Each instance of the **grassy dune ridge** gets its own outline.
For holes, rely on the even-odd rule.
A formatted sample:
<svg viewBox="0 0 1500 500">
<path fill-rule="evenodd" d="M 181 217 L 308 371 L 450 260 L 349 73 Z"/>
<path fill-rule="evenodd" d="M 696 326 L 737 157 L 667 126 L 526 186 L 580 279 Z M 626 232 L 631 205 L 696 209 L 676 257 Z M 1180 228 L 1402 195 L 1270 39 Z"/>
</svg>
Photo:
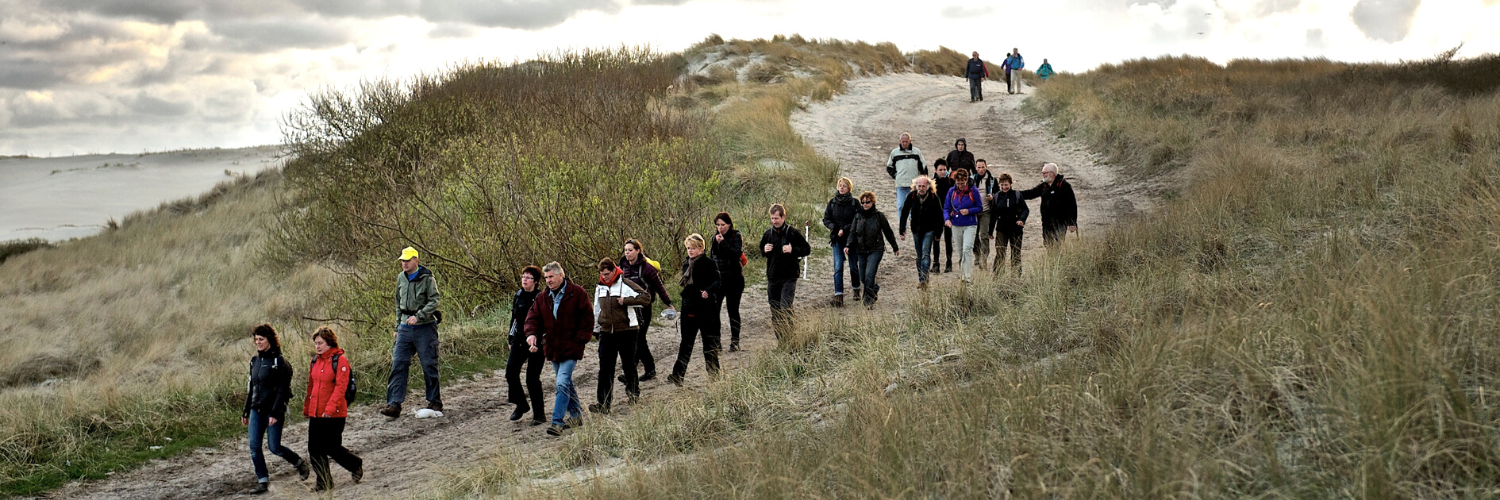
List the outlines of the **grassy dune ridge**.
<svg viewBox="0 0 1500 500">
<path fill-rule="evenodd" d="M 1427 62 L 1355 65 L 1318 60 L 1236 61 L 1224 66 L 1191 57 L 1138 60 L 1053 79 L 1038 89 L 1027 110 L 1130 164 L 1136 176 L 1162 176 L 1171 191 L 1161 209 L 1039 262 L 1021 280 L 925 293 L 910 312 L 810 319 L 798 328 L 805 350 L 767 355 L 753 371 L 734 374 L 697 397 L 647 407 L 624 419 L 586 427 L 568 441 L 564 465 L 614 464 L 605 475 L 579 480 L 557 468 L 525 468 L 512 458 L 475 470 L 451 492 L 607 498 L 874 497 L 1315 497 L 1490 497 L 1500 493 L 1500 421 L 1492 392 L 1500 369 L 1499 329 L 1500 272 L 1500 106 L 1495 55 L 1458 61 L 1449 54 Z"/>
</svg>

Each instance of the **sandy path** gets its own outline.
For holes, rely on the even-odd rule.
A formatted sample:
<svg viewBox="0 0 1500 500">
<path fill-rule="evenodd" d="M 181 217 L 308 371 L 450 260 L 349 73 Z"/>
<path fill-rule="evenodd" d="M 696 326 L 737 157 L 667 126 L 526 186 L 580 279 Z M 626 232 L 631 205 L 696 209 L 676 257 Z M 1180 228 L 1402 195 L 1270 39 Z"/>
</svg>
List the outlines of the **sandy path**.
<svg viewBox="0 0 1500 500">
<path fill-rule="evenodd" d="M 793 115 L 792 126 L 824 154 L 841 162 L 841 172 L 853 180 L 858 190 L 872 189 L 879 195 L 882 209 L 893 210 L 894 182 L 885 174 L 884 161 L 900 130 L 913 133 L 917 145 L 931 160 L 947 154 L 954 138 L 965 136 L 977 155 L 1017 177 L 1019 186 L 1030 187 L 1039 181 L 1039 165 L 1044 161 L 1058 162 L 1079 196 L 1081 230 L 1085 236 L 1131 211 L 1147 208 L 1141 199 L 1127 197 L 1139 189 L 1123 183 L 1079 146 L 1053 139 L 1040 125 L 1023 120 L 1016 110 L 1022 98 L 989 91 L 989 100 L 976 104 L 967 103 L 967 84 L 959 78 L 904 74 L 850 81 L 849 92 Z M 408 417 L 389 423 L 366 404 L 352 412 L 344 444 L 365 459 L 366 475 L 362 485 L 350 485 L 347 474 L 335 467 L 336 496 L 350 498 L 407 497 L 434 490 L 445 481 L 444 470 L 460 471 L 492 449 L 512 449 L 520 456 L 554 456 L 560 440 L 545 436 L 543 428 L 506 420 L 512 407 L 504 402 L 505 382 L 499 372 L 444 386 L 447 418 L 421 420 Z M 159 462 L 97 482 L 72 484 L 51 494 L 59 498 L 198 498 L 234 495 L 252 487 L 254 479 L 242 439 Z M 643 384 L 643 398 L 650 400 L 687 394 L 707 384 L 700 353 L 695 353 L 685 388 L 678 389 L 663 381 L 677 352 L 678 335 L 674 324 L 654 326 L 651 341 L 661 377 Z M 727 371 L 749 364 L 754 353 L 774 349 L 763 285 L 746 290 L 743 305 L 745 351 L 725 354 L 722 360 Z M 889 256 L 881 267 L 882 305 L 901 308 L 917 282 L 909 237 L 899 257 Z M 799 287 L 799 310 L 824 309 L 831 294 L 830 258 L 813 258 L 808 280 Z M 283 461 L 267 456 L 273 474 L 271 498 L 306 498 L 312 495 Z M 598 367 L 596 351 L 590 347 L 574 378 L 585 404 L 593 400 Z M 298 424 L 286 430 L 285 445 L 301 453 L 305 448 L 306 424 Z M 1030 230 L 1024 242 L 1026 259 L 1041 258 L 1039 231 Z M 826 245 L 826 233 L 815 224 L 809 239 L 815 246 Z M 938 284 L 956 280 L 957 272 L 936 277 Z M 616 416 L 588 418 L 615 418 L 629 412 L 629 406 L 617 405 Z M 378 384 L 382 374 L 364 374 L 365 379 Z M 550 386 L 551 369 L 544 371 L 543 386 Z M 863 309 L 850 307 L 844 314 L 861 314 Z M 421 403 L 420 393 L 415 393 L 408 402 Z M 759 235 L 746 235 L 747 241 L 757 241 Z"/>
</svg>

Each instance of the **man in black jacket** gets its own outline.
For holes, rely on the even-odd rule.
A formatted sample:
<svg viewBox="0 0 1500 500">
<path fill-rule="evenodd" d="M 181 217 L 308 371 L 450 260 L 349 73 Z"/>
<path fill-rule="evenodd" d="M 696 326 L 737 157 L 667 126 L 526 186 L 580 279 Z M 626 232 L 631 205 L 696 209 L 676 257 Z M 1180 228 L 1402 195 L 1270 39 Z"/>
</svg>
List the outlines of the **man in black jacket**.
<svg viewBox="0 0 1500 500">
<path fill-rule="evenodd" d="M 799 259 L 810 254 L 810 245 L 802 234 L 786 222 L 785 208 L 780 204 L 773 204 L 768 211 L 773 226 L 765 231 L 759 245 L 763 257 L 767 259 L 766 267 L 768 300 L 772 311 L 774 330 L 778 340 L 790 333 L 792 326 L 792 311 L 799 271 Z"/>
<path fill-rule="evenodd" d="M 944 228 L 943 210 L 941 198 L 938 194 L 932 181 L 925 176 L 920 176 L 914 181 L 912 191 L 900 210 L 899 232 L 901 240 L 905 241 L 908 219 L 915 237 L 914 244 L 917 260 L 919 287 L 923 288 L 927 287 L 930 266 L 935 253 L 930 251 L 937 237 Z"/>
<path fill-rule="evenodd" d="M 992 219 L 995 225 L 996 245 L 996 258 L 993 271 L 998 275 L 1001 269 L 1007 266 L 1006 249 L 1010 249 L 1009 267 L 1014 268 L 1016 275 L 1019 275 L 1021 259 L 1020 255 L 1024 226 L 1029 216 L 1029 210 L 1019 191 L 1012 189 L 1013 180 L 1009 173 L 1001 173 L 997 179 L 998 189 L 991 201 Z"/>
<path fill-rule="evenodd" d="M 982 82 L 988 76 L 987 67 L 979 57 L 979 55 L 976 51 L 972 53 L 972 58 L 967 61 L 965 75 L 970 82 L 971 102 L 983 101 L 982 88 Z"/>
<path fill-rule="evenodd" d="M 1075 196 L 1070 184 L 1066 182 L 1063 175 L 1059 174 L 1055 163 L 1046 163 L 1042 168 L 1043 182 L 1034 188 L 1021 192 L 1023 199 L 1041 198 L 1040 207 L 1044 245 L 1049 249 L 1055 249 L 1064 239 L 1067 232 L 1077 233 L 1077 209 Z"/>
</svg>

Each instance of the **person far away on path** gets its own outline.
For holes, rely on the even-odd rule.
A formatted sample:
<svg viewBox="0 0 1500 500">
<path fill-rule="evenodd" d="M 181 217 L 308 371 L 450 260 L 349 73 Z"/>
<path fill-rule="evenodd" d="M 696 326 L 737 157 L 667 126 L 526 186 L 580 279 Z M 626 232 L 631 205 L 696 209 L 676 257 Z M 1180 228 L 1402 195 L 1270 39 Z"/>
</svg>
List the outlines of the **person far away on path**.
<svg viewBox="0 0 1500 500">
<path fill-rule="evenodd" d="M 953 262 L 953 228 L 944 225 L 941 230 L 942 234 L 935 240 L 932 249 L 932 273 L 945 272 L 952 272 Z M 940 202 L 954 186 L 954 180 L 949 170 L 945 159 L 938 159 L 934 166 L 938 177 L 934 181 Z M 939 252 L 944 252 L 946 256 L 946 267 L 942 266 L 943 260 L 939 258 Z"/>
<path fill-rule="evenodd" d="M 999 189 L 997 180 L 988 168 L 986 160 L 982 159 L 975 159 L 976 173 L 971 177 L 970 184 L 980 192 L 983 207 L 978 219 L 978 233 L 973 253 L 980 268 L 987 268 L 989 264 L 993 228 L 992 209 L 992 202 L 994 195 Z"/>
<path fill-rule="evenodd" d="M 1038 186 L 1021 192 L 1023 199 L 1040 198 L 1039 209 L 1041 213 L 1043 244 L 1050 250 L 1058 249 L 1068 232 L 1077 233 L 1077 208 L 1075 195 L 1071 186 L 1058 171 L 1056 163 L 1044 163 L 1041 172 L 1043 180 Z"/>
<path fill-rule="evenodd" d="M 1046 58 L 1044 58 L 1042 63 L 1038 68 L 1036 72 L 1037 76 L 1044 82 L 1054 74 L 1054 70 Z"/>
<path fill-rule="evenodd" d="M 898 137 L 898 146 L 891 151 L 886 164 L 887 172 L 894 180 L 898 206 L 896 210 L 900 210 L 900 205 L 910 190 L 911 183 L 918 175 L 927 175 L 926 165 L 920 149 L 912 145 L 912 139 L 909 133 L 902 132 Z"/>
<path fill-rule="evenodd" d="M 695 340 L 701 333 L 703 354 L 707 371 L 711 376 L 718 377 L 720 370 L 719 360 L 721 332 L 718 307 L 719 301 L 720 273 L 714 260 L 706 255 L 706 243 L 701 235 L 695 233 L 688 236 L 683 242 L 688 258 L 683 262 L 680 277 L 682 312 L 680 323 L 681 340 L 676 361 L 668 381 L 680 387 L 683 383 L 691 356 Z"/>
<path fill-rule="evenodd" d="M 793 319 L 793 306 L 799 274 L 799 259 L 810 254 L 810 245 L 800 231 L 786 223 L 786 214 L 784 206 L 780 204 L 772 204 L 768 211 L 772 226 L 766 230 L 758 246 L 763 257 L 767 259 L 766 268 L 768 302 L 772 313 L 773 330 L 778 341 L 790 334 L 794 326 Z"/>
<path fill-rule="evenodd" d="M 821 222 L 829 231 L 830 246 L 833 254 L 833 278 L 834 294 L 831 304 L 836 307 L 842 307 L 844 302 L 844 268 L 847 254 L 845 250 L 849 236 L 849 230 L 859 209 L 859 205 L 852 194 L 852 181 L 844 176 L 836 181 L 836 193 L 828 202 Z M 861 291 L 861 275 L 856 263 L 850 262 L 850 280 L 855 300 L 859 300 Z"/>
<path fill-rule="evenodd" d="M 345 356 L 345 351 L 339 348 L 337 335 L 329 326 L 321 326 L 313 333 L 313 342 L 315 353 L 309 371 L 307 390 L 304 402 L 303 415 L 308 418 L 307 449 L 312 468 L 317 477 L 314 491 L 330 490 L 333 486 L 329 461 L 331 459 L 350 472 L 352 483 L 359 484 L 364 474 L 362 459 L 345 448 L 342 443 L 342 435 L 346 425 L 352 361 Z"/>
<path fill-rule="evenodd" d="M 606 415 L 610 412 L 613 401 L 614 373 L 618 357 L 622 367 L 635 367 L 636 333 L 642 323 L 650 319 L 640 315 L 640 307 L 649 303 L 649 292 L 643 287 L 623 276 L 623 271 L 608 257 L 598 263 L 599 281 L 594 293 L 595 336 L 598 340 L 599 371 L 595 403 L 589 406 L 589 411 Z M 632 401 L 638 398 L 640 393 L 635 371 L 627 368 L 623 370 L 624 381 L 627 398 Z"/>
<path fill-rule="evenodd" d="M 1024 227 L 1029 214 L 1029 210 L 1020 192 L 1011 188 L 1013 181 L 1009 173 L 1001 173 L 997 179 L 998 189 L 991 202 L 992 218 L 995 226 L 996 242 L 996 257 L 993 271 L 998 275 L 1001 269 L 1007 266 L 1013 269 L 1014 275 L 1019 276 L 1021 272 L 1021 249 Z M 1007 247 L 1010 253 L 1009 261 L 1005 260 Z"/>
<path fill-rule="evenodd" d="M 632 238 L 625 242 L 621 258 L 616 261 L 626 278 L 648 289 L 648 304 L 641 307 L 642 323 L 636 334 L 635 355 L 636 362 L 624 369 L 628 371 L 636 370 L 638 363 L 644 370 L 638 378 L 639 383 L 656 378 L 657 367 L 647 339 L 654 312 L 653 306 L 654 300 L 659 299 L 666 304 L 670 316 L 675 316 L 677 312 L 664 286 L 660 273 L 660 264 L 646 256 L 640 241 Z M 617 378 L 622 384 L 625 380 L 624 373 Z"/>
<path fill-rule="evenodd" d="M 306 480 L 310 473 L 309 464 L 293 451 L 281 445 L 281 436 L 286 421 L 285 416 L 288 404 L 292 396 L 290 385 L 294 370 L 283 357 L 277 333 L 269 324 L 261 324 L 252 328 L 251 336 L 258 353 L 251 357 L 249 364 L 249 379 L 245 404 L 242 413 L 242 425 L 247 426 L 250 454 L 258 485 L 250 493 L 259 494 L 268 492 L 269 474 L 262 450 L 262 444 L 266 444 L 270 453 L 283 459 L 297 470 L 302 480 Z"/>
<path fill-rule="evenodd" d="M 973 260 L 973 246 L 977 232 L 978 216 L 983 206 L 978 191 L 969 185 L 968 171 L 960 170 L 954 173 L 955 185 L 945 198 L 944 204 L 945 225 L 953 229 L 955 238 L 961 241 L 960 259 L 961 269 L 961 279 L 966 283 L 972 282 Z"/>
<path fill-rule="evenodd" d="M 720 300 L 724 302 L 730 325 L 731 339 L 728 351 L 733 352 L 740 350 L 741 317 L 740 312 L 740 305 L 745 286 L 743 267 L 747 262 L 743 249 L 743 240 L 740 232 L 735 229 L 733 221 L 728 213 L 720 212 L 715 217 L 714 222 L 716 229 L 711 245 L 711 254 L 720 273 Z"/>
<path fill-rule="evenodd" d="M 406 397 L 411 360 L 413 353 L 419 357 L 424 376 L 425 394 L 429 409 L 440 412 L 443 408 L 439 386 L 439 343 L 436 325 L 441 321 L 441 314 L 438 310 L 440 295 L 435 275 L 420 263 L 418 250 L 407 246 L 400 255 L 401 272 L 398 276 L 395 297 L 398 325 L 393 333 L 392 364 L 387 386 L 386 406 L 380 410 L 381 414 L 393 419 L 400 417 L 402 405 Z"/>
<path fill-rule="evenodd" d="M 1007 58 L 1007 66 L 1011 72 L 1010 85 L 1008 90 L 1015 94 L 1024 94 L 1023 89 L 1023 73 L 1022 71 L 1025 67 L 1024 59 L 1020 53 L 1018 48 L 1013 48 L 1013 52 Z"/>
<path fill-rule="evenodd" d="M 967 149 L 967 143 L 965 138 L 959 138 L 955 140 L 954 149 L 947 154 L 946 161 L 950 172 L 955 174 L 960 170 L 968 171 L 971 182 L 977 173 L 975 165 L 975 156 Z"/>
<path fill-rule="evenodd" d="M 508 338 L 510 349 L 505 371 L 508 388 L 508 401 L 516 406 L 509 419 L 513 421 L 519 420 L 529 411 L 533 412 L 532 425 L 539 425 L 547 421 L 540 377 L 544 361 L 543 355 L 537 347 L 528 345 L 524 331 L 527 316 L 542 288 L 543 274 L 539 267 L 527 266 L 521 270 L 519 278 L 520 288 L 513 295 L 510 326 Z M 523 365 L 526 369 L 524 391 L 522 385 L 521 372 Z"/>
<path fill-rule="evenodd" d="M 971 97 L 971 102 L 983 101 L 982 84 L 984 80 L 988 78 L 988 71 L 987 67 L 979 57 L 979 53 L 975 51 L 967 62 L 965 74 L 969 81 Z"/>
<path fill-rule="evenodd" d="M 542 268 L 547 289 L 538 296 L 526 318 L 525 330 L 528 346 L 540 348 L 554 368 L 556 392 L 551 424 L 546 431 L 549 435 L 560 436 L 564 430 L 582 425 L 582 409 L 572 378 L 577 362 L 582 359 L 586 345 L 592 337 L 595 318 L 589 295 L 582 287 L 568 280 L 562 265 L 555 261 L 547 264 Z"/>
<path fill-rule="evenodd" d="M 860 196 L 860 210 L 850 227 L 849 245 L 842 250 L 849 254 L 853 261 L 859 263 L 856 268 L 863 273 L 864 292 L 863 303 L 868 308 L 873 308 L 878 298 L 880 287 L 877 280 L 877 272 L 883 256 L 884 245 L 881 239 L 882 234 L 892 247 L 894 255 L 899 256 L 899 246 L 886 216 L 876 208 L 876 197 L 873 192 L 865 191 Z"/>
<path fill-rule="evenodd" d="M 943 205 L 934 182 L 926 176 L 920 176 L 913 181 L 912 190 L 899 212 L 899 231 L 901 240 L 905 241 L 907 225 L 909 220 L 915 238 L 914 247 L 916 254 L 919 283 L 919 288 L 925 289 L 928 285 L 930 267 L 936 254 L 931 248 L 938 236 L 944 230 Z"/>
</svg>

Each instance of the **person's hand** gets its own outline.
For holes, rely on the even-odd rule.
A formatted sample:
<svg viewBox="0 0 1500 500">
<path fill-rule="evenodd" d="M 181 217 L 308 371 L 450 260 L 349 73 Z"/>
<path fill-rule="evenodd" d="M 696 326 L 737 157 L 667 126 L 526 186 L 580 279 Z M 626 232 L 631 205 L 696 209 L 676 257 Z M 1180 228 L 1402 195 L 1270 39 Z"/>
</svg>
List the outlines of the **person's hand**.
<svg viewBox="0 0 1500 500">
<path fill-rule="evenodd" d="M 527 344 L 532 348 L 533 353 L 537 345 L 537 338 L 535 335 L 527 336 Z"/>
<path fill-rule="evenodd" d="M 782 248 L 782 252 L 785 253 L 792 253 L 792 245 L 788 244 L 784 244 Z"/>
<path fill-rule="evenodd" d="M 624 303 L 624 297 L 622 296 L 623 297 L 618 297 L 617 300 L 620 305 L 623 305 Z"/>
<path fill-rule="evenodd" d="M 718 242 L 722 242 L 724 238 L 724 234 L 716 234 L 715 237 L 715 241 Z"/>
<path fill-rule="evenodd" d="M 985 196 L 985 200 L 988 201 L 993 201 L 993 195 L 989 194 L 988 194 L 986 195 Z"/>
<path fill-rule="evenodd" d="M 902 241 L 905 241 L 905 234 L 903 233 L 899 235 L 899 239 Z"/>
<path fill-rule="evenodd" d="M 709 292 L 705 291 L 701 291 L 701 294 L 702 298 L 707 299 L 709 298 Z"/>
<path fill-rule="evenodd" d="M 247 426 L 248 424 L 248 418 L 244 417 L 242 417 L 242 426 Z"/>
<path fill-rule="evenodd" d="M 899 257 L 900 253 L 899 254 L 899 249 L 893 251 L 893 255 Z"/>
<path fill-rule="evenodd" d="M 331 414 L 327 412 L 325 412 L 320 416 L 323 418 L 331 418 Z"/>
<path fill-rule="evenodd" d="M 409 316 L 407 320 L 406 319 L 406 324 L 410 326 L 415 326 L 417 323 L 417 318 L 414 316 Z"/>
<path fill-rule="evenodd" d="M 842 237 L 844 234 L 844 230 L 842 229 L 840 229 L 836 235 Z"/>
<path fill-rule="evenodd" d="M 849 251 L 848 247 L 844 247 L 842 250 L 842 253 L 847 256 L 849 252 Z"/>
<path fill-rule="evenodd" d="M 967 209 L 962 209 L 959 211 L 961 215 L 967 215 L 969 214 L 969 210 Z"/>
<path fill-rule="evenodd" d="M 270 425 L 274 426 L 278 423 L 278 419 L 274 417 L 269 417 L 268 421 Z"/>
<path fill-rule="evenodd" d="M 1068 232 L 1077 233 L 1077 227 L 1076 225 L 1072 225 L 1067 227 Z"/>
<path fill-rule="evenodd" d="M 773 245 L 768 243 L 764 246 L 764 250 L 762 250 L 766 253 L 772 252 L 774 247 L 773 246 Z"/>
<path fill-rule="evenodd" d="M 1017 220 L 1016 225 L 1020 227 L 1024 227 L 1024 221 L 1018 221 Z"/>
<path fill-rule="evenodd" d="M 950 221 L 945 221 L 945 226 L 950 228 L 953 227 L 952 222 Z"/>
</svg>

